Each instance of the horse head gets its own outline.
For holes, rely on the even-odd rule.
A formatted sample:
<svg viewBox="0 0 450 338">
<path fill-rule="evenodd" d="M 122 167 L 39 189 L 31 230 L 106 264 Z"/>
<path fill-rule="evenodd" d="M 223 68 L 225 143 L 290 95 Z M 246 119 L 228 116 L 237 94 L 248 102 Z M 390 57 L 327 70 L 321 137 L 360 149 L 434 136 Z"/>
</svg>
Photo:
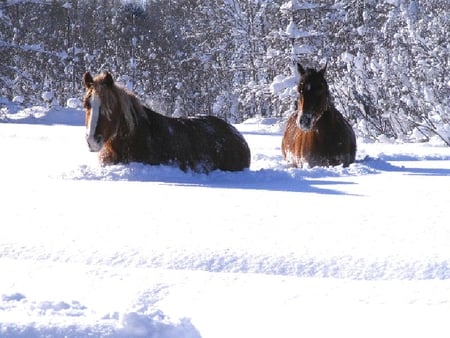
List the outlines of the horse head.
<svg viewBox="0 0 450 338">
<path fill-rule="evenodd" d="M 118 114 L 115 113 L 115 109 L 119 109 L 118 104 L 118 99 L 114 89 L 114 81 L 110 73 L 106 72 L 93 78 L 89 72 L 86 72 L 83 77 L 83 83 L 86 91 L 84 100 L 86 135 L 86 140 L 91 151 L 98 151 L 102 148 L 104 141 L 113 136 L 117 129 L 118 122 L 117 119 Z"/>
<path fill-rule="evenodd" d="M 301 77 L 297 88 L 299 96 L 298 107 L 298 111 L 296 123 L 299 128 L 304 131 L 309 131 L 313 129 L 316 123 L 321 117 L 328 107 L 330 94 L 329 93 L 329 89 L 325 77 L 327 64 L 318 71 L 310 68 L 304 69 L 301 64 L 297 64 L 298 71 Z"/>
</svg>

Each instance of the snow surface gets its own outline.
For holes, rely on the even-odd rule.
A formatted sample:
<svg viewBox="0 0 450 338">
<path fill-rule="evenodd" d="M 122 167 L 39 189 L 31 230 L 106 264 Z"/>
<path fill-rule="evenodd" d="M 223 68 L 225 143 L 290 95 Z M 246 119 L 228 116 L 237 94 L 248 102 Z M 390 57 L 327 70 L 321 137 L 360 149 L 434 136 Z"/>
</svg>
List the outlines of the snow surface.
<svg viewBox="0 0 450 338">
<path fill-rule="evenodd" d="M 135 164 L 100 167 L 95 153 L 90 153 L 86 145 L 83 113 L 78 109 L 33 107 L 3 109 L 0 121 L 1 164 L 0 169 L 0 337 L 156 337 L 160 338 L 299 337 L 448 337 L 450 305 L 450 245 L 449 204 L 450 148 L 432 144 L 358 143 L 357 162 L 349 167 L 293 169 L 282 160 L 280 149 L 282 126 L 274 119 L 253 119 L 237 126 L 248 141 L 252 152 L 252 168 L 240 173 L 213 172 L 208 175 L 182 172 L 176 168 Z"/>
</svg>

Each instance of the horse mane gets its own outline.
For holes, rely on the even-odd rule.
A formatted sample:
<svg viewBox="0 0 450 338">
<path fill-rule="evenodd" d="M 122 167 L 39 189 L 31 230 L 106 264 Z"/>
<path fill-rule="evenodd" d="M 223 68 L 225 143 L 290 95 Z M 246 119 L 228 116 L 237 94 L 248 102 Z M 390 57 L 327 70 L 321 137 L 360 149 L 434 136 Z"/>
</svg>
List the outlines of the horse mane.
<svg viewBox="0 0 450 338">
<path fill-rule="evenodd" d="M 113 113 L 116 109 L 122 114 L 129 133 L 134 133 L 134 132 L 138 125 L 138 121 L 144 119 L 148 119 L 144 107 L 136 95 L 123 86 L 118 84 L 113 81 L 111 75 L 108 73 L 104 73 L 95 77 L 94 82 L 95 84 L 99 84 L 99 86 L 95 86 L 97 94 L 100 96 L 102 104 L 102 111 L 110 121 Z"/>
</svg>

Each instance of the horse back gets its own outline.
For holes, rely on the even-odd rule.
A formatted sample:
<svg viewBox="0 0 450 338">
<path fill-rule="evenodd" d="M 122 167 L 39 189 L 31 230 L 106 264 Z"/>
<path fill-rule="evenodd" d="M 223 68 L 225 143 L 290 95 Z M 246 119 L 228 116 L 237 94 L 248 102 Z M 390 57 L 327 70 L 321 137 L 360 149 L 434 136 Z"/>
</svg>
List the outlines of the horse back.
<svg viewBox="0 0 450 338">
<path fill-rule="evenodd" d="M 219 118 L 214 116 L 202 116 L 183 119 L 176 119 L 176 124 L 181 125 L 182 133 L 185 137 L 185 144 L 189 145 L 190 152 L 189 152 L 186 160 L 190 167 L 200 166 L 200 171 L 209 171 L 217 169 L 228 171 L 239 171 L 249 167 L 250 163 L 250 150 L 247 143 L 244 138 L 237 130 L 234 126 Z"/>
<path fill-rule="evenodd" d="M 250 163 L 250 151 L 247 143 L 241 134 L 231 125 L 219 118 L 212 116 L 206 116 L 187 118 L 172 118 L 161 115 L 147 108 L 148 121 L 145 125 L 149 130 L 142 133 L 147 136 L 147 150 L 148 158 L 146 162 L 157 164 L 177 164 L 181 169 L 207 172 L 218 169 L 226 171 L 239 171 L 249 167 Z"/>
</svg>

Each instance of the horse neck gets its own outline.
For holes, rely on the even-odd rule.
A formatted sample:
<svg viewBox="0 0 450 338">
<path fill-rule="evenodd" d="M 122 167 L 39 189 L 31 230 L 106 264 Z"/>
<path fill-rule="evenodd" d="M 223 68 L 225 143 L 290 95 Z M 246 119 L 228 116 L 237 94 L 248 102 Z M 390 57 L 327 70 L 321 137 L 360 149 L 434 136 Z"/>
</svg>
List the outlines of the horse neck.
<svg viewBox="0 0 450 338">
<path fill-rule="evenodd" d="M 330 94 L 328 93 L 324 110 L 322 115 L 318 122 L 319 123 L 325 123 L 329 124 L 330 123 L 334 123 L 336 116 L 338 112 L 334 105 L 334 102 Z"/>
<path fill-rule="evenodd" d="M 334 108 L 334 101 L 328 88 L 327 86 L 326 102 L 325 105 L 325 110 L 333 110 Z"/>
<path fill-rule="evenodd" d="M 122 118 L 125 123 L 121 123 L 121 128 L 123 132 L 126 129 L 126 132 L 133 133 L 139 126 L 141 121 L 146 118 L 145 107 L 140 103 L 139 99 L 132 94 L 125 91 L 124 95 L 128 95 L 127 99 L 122 101 L 123 105 L 122 110 L 123 111 Z"/>
<path fill-rule="evenodd" d="M 150 108 L 146 106 L 143 106 L 143 108 L 147 116 L 148 117 L 152 118 L 160 115 L 162 114 L 159 114 Z"/>
<path fill-rule="evenodd" d="M 144 106 L 143 107 L 145 112 L 146 118 L 147 123 L 151 124 L 153 128 L 165 128 L 165 127 L 168 122 L 168 121 L 172 119 L 171 117 L 168 117 L 155 111 L 148 107 Z"/>
</svg>

